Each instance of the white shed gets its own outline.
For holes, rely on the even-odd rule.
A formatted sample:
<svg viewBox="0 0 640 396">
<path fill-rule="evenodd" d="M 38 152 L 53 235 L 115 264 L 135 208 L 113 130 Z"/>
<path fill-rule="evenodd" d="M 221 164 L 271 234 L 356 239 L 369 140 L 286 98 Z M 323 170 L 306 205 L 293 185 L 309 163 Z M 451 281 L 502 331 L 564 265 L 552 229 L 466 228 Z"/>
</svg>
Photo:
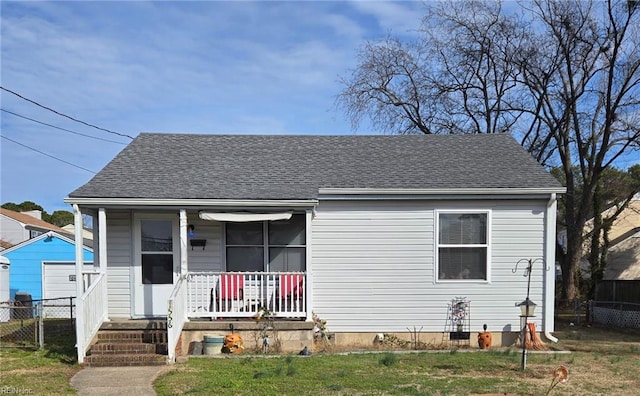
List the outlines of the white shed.
<svg viewBox="0 0 640 396">
<path fill-rule="evenodd" d="M 71 306 L 74 302 L 71 298 L 76 296 L 76 282 L 75 263 L 71 262 L 43 262 L 42 272 L 43 296 L 43 316 L 50 318 L 68 318 L 70 314 Z"/>
</svg>

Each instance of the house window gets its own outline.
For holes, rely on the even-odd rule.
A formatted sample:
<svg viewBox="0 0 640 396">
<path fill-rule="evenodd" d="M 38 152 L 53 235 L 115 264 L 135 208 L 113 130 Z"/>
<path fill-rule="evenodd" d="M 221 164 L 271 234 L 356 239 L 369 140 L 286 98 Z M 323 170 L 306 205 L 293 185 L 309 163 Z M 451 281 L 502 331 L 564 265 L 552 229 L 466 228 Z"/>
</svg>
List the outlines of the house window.
<svg viewBox="0 0 640 396">
<path fill-rule="evenodd" d="M 438 225 L 437 236 L 437 268 L 438 280 L 488 280 L 488 269 L 489 245 L 488 241 L 489 219 L 489 212 L 438 212 L 437 221 Z"/>
<path fill-rule="evenodd" d="M 172 221 L 168 220 L 141 220 L 141 226 L 142 284 L 173 284 L 173 246 Z"/>
<path fill-rule="evenodd" d="M 264 271 L 283 272 L 306 271 L 306 225 L 305 214 L 294 215 L 287 220 L 239 223 L 227 223 L 225 235 L 226 239 L 226 263 L 228 271 L 253 271 L 257 272 Z"/>
<path fill-rule="evenodd" d="M 33 238 L 37 237 L 43 234 L 44 233 L 40 231 L 30 230 L 30 239 Z"/>
</svg>

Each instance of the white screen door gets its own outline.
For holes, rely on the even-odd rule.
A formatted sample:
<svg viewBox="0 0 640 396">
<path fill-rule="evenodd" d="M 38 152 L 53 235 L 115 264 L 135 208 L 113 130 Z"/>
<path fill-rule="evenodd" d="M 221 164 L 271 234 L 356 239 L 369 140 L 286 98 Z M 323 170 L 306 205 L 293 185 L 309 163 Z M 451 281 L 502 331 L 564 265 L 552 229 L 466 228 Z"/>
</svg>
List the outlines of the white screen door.
<svg viewBox="0 0 640 396">
<path fill-rule="evenodd" d="M 166 316 L 168 300 L 179 274 L 179 243 L 177 221 L 173 218 L 140 218 L 136 225 L 136 243 L 135 288 L 135 316 L 150 317 Z"/>
</svg>

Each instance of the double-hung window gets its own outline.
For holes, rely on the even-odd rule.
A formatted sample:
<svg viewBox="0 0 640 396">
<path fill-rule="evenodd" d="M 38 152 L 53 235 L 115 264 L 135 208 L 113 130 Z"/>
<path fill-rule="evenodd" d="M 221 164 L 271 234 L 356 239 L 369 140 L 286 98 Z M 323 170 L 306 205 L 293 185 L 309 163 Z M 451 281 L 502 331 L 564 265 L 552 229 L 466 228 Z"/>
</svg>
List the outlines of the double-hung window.
<svg viewBox="0 0 640 396">
<path fill-rule="evenodd" d="M 436 240 L 437 262 L 437 279 L 446 281 L 451 280 L 474 280 L 487 281 L 489 270 L 489 233 L 490 211 L 437 211 L 437 235 Z"/>
<path fill-rule="evenodd" d="M 226 246 L 226 265 L 227 271 L 242 271 L 259 272 L 263 271 L 284 272 L 306 271 L 306 216 L 302 214 L 294 214 L 290 219 L 273 221 L 236 223 L 230 222 L 226 224 L 225 234 Z"/>
</svg>

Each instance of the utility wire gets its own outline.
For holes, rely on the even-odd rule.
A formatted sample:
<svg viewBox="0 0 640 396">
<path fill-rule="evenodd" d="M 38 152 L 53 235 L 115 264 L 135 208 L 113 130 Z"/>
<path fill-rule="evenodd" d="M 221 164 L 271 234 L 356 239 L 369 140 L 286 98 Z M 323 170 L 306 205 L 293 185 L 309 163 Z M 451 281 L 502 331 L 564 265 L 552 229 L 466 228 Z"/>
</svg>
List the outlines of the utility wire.
<svg viewBox="0 0 640 396">
<path fill-rule="evenodd" d="M 127 144 L 115 141 L 106 139 L 85 134 L 77 132 L 63 128 L 50 124 L 30 118 L 13 112 L 5 109 L 0 108 L 0 110 L 9 114 L 40 124 L 53 128 L 68 132 L 74 134 L 86 137 L 103 141 L 118 144 L 125 145 Z"/>
<path fill-rule="evenodd" d="M 0 137 L 21 146 L 34 151 L 51 158 L 64 163 L 75 167 L 84 170 L 93 174 L 96 174 L 96 172 L 72 163 L 41 151 L 32 147 L 26 145 L 18 142 L 3 135 L 0 135 Z"/>
<path fill-rule="evenodd" d="M 99 127 L 77 119 L 65 114 L 59 112 L 53 109 L 43 105 L 33 100 L 27 98 L 15 92 L 4 87 L 0 86 L 0 90 L 1 89 L 14 95 L 22 99 L 52 112 L 56 114 L 67 118 L 93 128 L 117 135 L 130 138 L 131 139 L 135 139 L 129 135 L 116 132 L 103 128 Z"/>
</svg>

